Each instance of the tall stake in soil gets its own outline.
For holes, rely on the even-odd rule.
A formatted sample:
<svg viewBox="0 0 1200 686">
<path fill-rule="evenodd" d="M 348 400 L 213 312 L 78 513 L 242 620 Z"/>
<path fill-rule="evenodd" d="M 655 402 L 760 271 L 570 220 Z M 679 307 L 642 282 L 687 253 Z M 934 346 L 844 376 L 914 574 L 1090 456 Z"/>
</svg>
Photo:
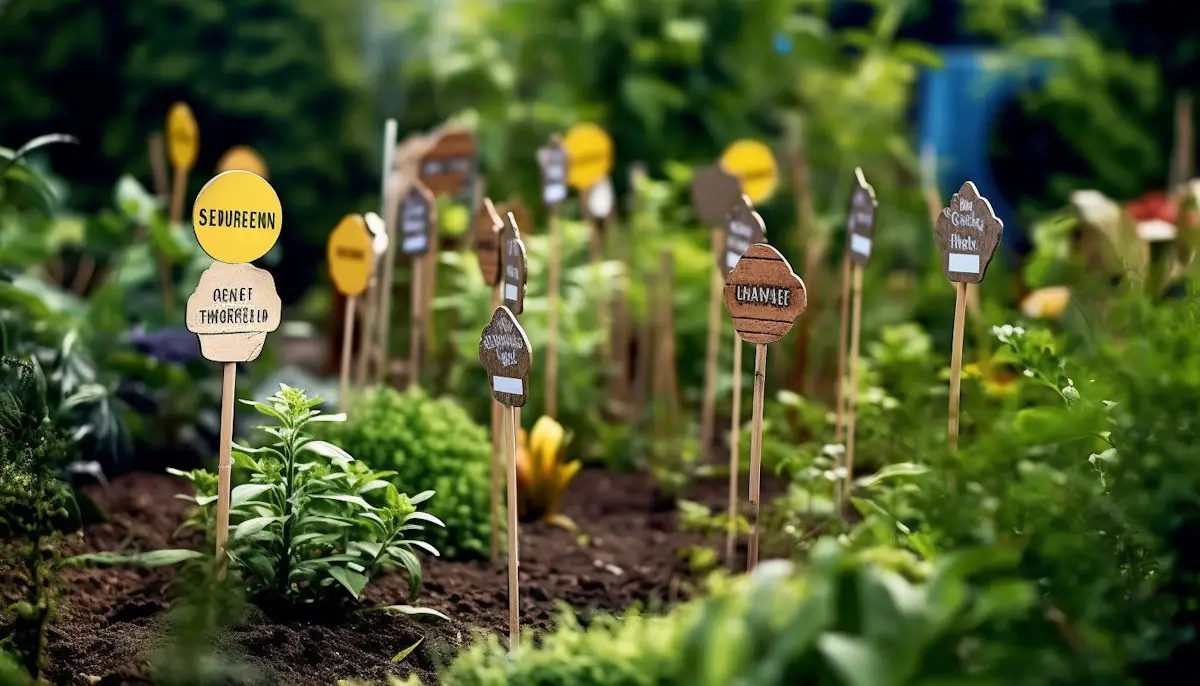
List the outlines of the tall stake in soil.
<svg viewBox="0 0 1200 686">
<path fill-rule="evenodd" d="M 350 371 L 353 341 L 353 334 L 358 296 L 348 296 L 346 303 L 346 307 L 344 315 L 340 369 L 339 412 L 345 413 L 347 407 L 350 390 Z"/>
<path fill-rule="evenodd" d="M 846 446 L 845 459 L 846 474 L 839 490 L 838 502 L 839 506 L 849 496 L 853 477 L 856 437 L 857 394 L 859 365 L 858 360 L 861 329 L 861 317 L 863 270 L 862 266 L 855 264 L 853 268 L 853 302 L 852 325 L 850 337 L 849 370 L 848 388 L 846 392 L 847 402 Z"/>
<path fill-rule="evenodd" d="M 226 551 L 229 532 L 231 481 L 231 463 L 234 405 L 236 401 L 236 363 L 224 363 L 223 371 L 218 478 L 217 518 L 215 532 L 215 549 L 218 578 L 224 579 L 227 568 L 227 560 Z"/>
<path fill-rule="evenodd" d="M 491 430 L 492 448 L 490 502 L 490 536 L 489 559 L 493 564 L 498 560 L 500 541 L 500 531 L 499 527 L 501 494 L 501 474 L 503 467 L 501 454 L 504 446 L 502 431 L 502 422 L 503 412 L 501 403 L 493 398 L 491 410 Z M 492 301 L 489 311 L 495 311 L 501 301 L 501 291 L 504 282 L 499 280 L 492 292 Z"/>
<path fill-rule="evenodd" d="M 408 387 L 412 388 L 420 385 L 420 372 L 422 345 L 422 333 L 425 326 L 424 290 L 427 286 L 426 279 L 427 257 L 415 258 L 412 263 L 410 296 L 411 300 L 410 356 L 408 367 Z"/>
<path fill-rule="evenodd" d="M 749 498 L 751 513 L 751 533 L 748 551 L 747 571 L 752 571 L 757 567 L 759 555 L 760 528 L 759 524 L 762 440 L 763 408 L 764 403 L 767 348 L 765 344 L 755 344 L 755 364 L 753 398 Z"/>
<path fill-rule="evenodd" d="M 509 433 L 507 463 L 508 525 L 508 561 L 510 649 L 516 649 L 519 639 L 519 609 L 518 556 L 517 487 L 516 465 L 517 457 L 518 407 L 509 407 Z"/>
<path fill-rule="evenodd" d="M 726 564 L 732 568 L 736 541 L 736 519 L 738 511 L 738 487 L 740 464 L 740 442 L 742 379 L 742 364 L 743 342 L 735 330 L 734 334 L 733 387 L 731 414 L 729 465 L 729 494 L 728 517 L 725 553 Z"/>
<path fill-rule="evenodd" d="M 545 399 L 545 414 L 552 418 L 557 418 L 558 336 L 558 322 L 560 303 L 561 259 L 561 237 L 558 224 L 558 204 L 549 208 L 549 234 L 550 248 L 548 278 L 548 331 Z"/>
<path fill-rule="evenodd" d="M 835 432 L 835 442 L 840 443 L 843 439 L 845 415 L 845 395 L 846 353 L 850 298 L 851 261 L 848 246 L 843 259 L 841 282 L 841 310 L 840 317 L 837 366 Z"/>
<path fill-rule="evenodd" d="M 963 341 L 967 283 L 961 282 L 956 282 L 956 298 L 953 334 L 950 381 L 948 442 L 951 453 L 957 452 L 959 428 L 960 386 Z"/>
<path fill-rule="evenodd" d="M 721 324 L 722 296 L 724 284 L 724 276 L 714 269 L 710 281 L 709 317 L 706 344 L 706 357 L 701 419 L 701 455 L 707 455 L 712 445 L 715 433 L 715 420 L 716 380 L 718 372 Z M 712 254 L 721 255 L 721 231 L 714 228 L 711 233 Z"/>
</svg>

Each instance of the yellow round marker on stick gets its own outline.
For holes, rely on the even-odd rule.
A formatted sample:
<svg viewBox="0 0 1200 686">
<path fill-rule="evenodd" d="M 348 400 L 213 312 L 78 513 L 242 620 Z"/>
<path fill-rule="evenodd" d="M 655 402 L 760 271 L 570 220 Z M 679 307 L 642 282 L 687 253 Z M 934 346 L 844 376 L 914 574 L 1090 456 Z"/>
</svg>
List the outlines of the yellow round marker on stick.
<svg viewBox="0 0 1200 686">
<path fill-rule="evenodd" d="M 266 179 L 268 178 L 268 171 L 264 160 L 251 147 L 240 145 L 231 147 L 219 160 L 217 166 L 217 173 L 233 170 L 242 170 L 252 172 Z"/>
<path fill-rule="evenodd" d="M 167 119 L 167 131 L 168 153 L 172 166 L 178 170 L 189 170 L 194 166 L 198 152 L 199 136 L 198 127 L 194 116 L 189 106 L 182 102 L 176 102 L 169 108 Z"/>
<path fill-rule="evenodd" d="M 739 179 L 743 193 L 755 204 L 761 204 L 772 196 L 778 184 L 778 168 L 771 149 L 762 142 L 750 139 L 741 139 L 730 145 L 721 156 L 720 165 L 723 170 Z"/>
<path fill-rule="evenodd" d="M 349 297 L 361 295 L 368 287 L 374 259 L 373 241 L 364 219 L 360 214 L 350 214 L 343 218 L 331 234 L 327 246 L 327 257 L 331 279 L 338 292 Z"/>
<path fill-rule="evenodd" d="M 563 139 L 562 146 L 568 159 L 567 182 L 569 186 L 579 191 L 585 191 L 608 175 L 613 165 L 613 142 L 609 135 L 598 125 L 583 122 L 570 128 Z"/>
<path fill-rule="evenodd" d="M 282 211 L 280 201 L 272 186 L 259 175 L 243 170 L 229 170 L 214 177 L 200 190 L 193 207 L 193 226 L 198 242 L 207 254 L 215 260 L 228 263 L 248 263 L 260 258 L 270 250 L 278 240 L 282 226 Z"/>
</svg>

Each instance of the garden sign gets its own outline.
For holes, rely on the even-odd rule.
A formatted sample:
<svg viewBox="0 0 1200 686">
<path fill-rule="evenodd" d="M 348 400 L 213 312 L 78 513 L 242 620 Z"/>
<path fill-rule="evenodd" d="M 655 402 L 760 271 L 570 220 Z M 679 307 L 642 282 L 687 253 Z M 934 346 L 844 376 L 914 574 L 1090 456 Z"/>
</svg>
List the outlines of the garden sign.
<svg viewBox="0 0 1200 686">
<path fill-rule="evenodd" d="M 846 448 L 844 456 L 846 472 L 838 491 L 838 504 L 848 495 L 853 476 L 856 441 L 857 394 L 851 389 L 858 389 L 858 361 L 861 332 L 861 315 L 863 272 L 870 259 L 876 215 L 877 202 L 873 188 L 866 181 L 861 168 L 856 168 L 854 187 L 851 198 L 847 224 L 848 232 L 848 259 L 853 263 L 852 288 L 852 313 L 849 350 L 849 379 L 843 384 L 845 325 L 844 311 L 839 348 L 843 355 L 839 357 L 838 393 L 836 417 L 840 434 L 842 418 L 843 396 L 847 405 L 846 418 Z M 847 295 L 843 290 L 843 304 Z M 842 390 L 850 389 L 849 394 Z"/>
<path fill-rule="evenodd" d="M 365 292 L 370 282 L 376 253 L 376 243 L 363 217 L 358 214 L 350 214 L 343 218 L 330 235 L 327 246 L 327 258 L 331 279 L 337 291 L 347 299 L 344 317 L 341 357 L 339 402 L 340 410 L 344 412 L 348 403 L 351 353 L 357 301 L 360 295 Z"/>
</svg>

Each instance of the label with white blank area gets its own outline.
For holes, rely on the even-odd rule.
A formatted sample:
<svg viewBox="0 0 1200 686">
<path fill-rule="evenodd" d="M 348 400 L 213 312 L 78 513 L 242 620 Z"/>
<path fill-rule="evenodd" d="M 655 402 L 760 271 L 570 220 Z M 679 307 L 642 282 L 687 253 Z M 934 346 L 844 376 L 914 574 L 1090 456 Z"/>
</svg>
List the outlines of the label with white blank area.
<svg viewBox="0 0 1200 686">
<path fill-rule="evenodd" d="M 868 257 L 871 253 L 872 243 L 871 239 L 858 234 L 852 234 L 850 237 L 851 244 L 850 245 L 852 252 Z"/>
<path fill-rule="evenodd" d="M 500 376 L 493 376 L 493 391 L 515 395 L 524 395 L 524 385 L 522 379 Z"/>
<path fill-rule="evenodd" d="M 967 274 L 978 274 L 980 271 L 980 256 L 976 254 L 949 253 L 948 258 L 948 271 Z"/>
</svg>

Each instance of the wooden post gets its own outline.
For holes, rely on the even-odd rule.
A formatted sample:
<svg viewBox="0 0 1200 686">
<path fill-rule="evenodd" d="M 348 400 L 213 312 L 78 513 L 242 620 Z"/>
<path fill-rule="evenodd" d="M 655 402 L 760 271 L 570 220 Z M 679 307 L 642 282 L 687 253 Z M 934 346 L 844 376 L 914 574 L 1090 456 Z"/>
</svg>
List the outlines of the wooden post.
<svg viewBox="0 0 1200 686">
<path fill-rule="evenodd" d="M 408 383 L 409 388 L 420 385 L 420 370 L 422 346 L 422 332 L 425 325 L 424 296 L 426 258 L 419 257 L 412 262 L 411 283 L 411 303 L 412 317 L 410 333 L 410 349 Z"/>
<path fill-rule="evenodd" d="M 706 354 L 704 388 L 702 401 L 700 438 L 701 442 L 701 455 L 707 455 L 714 441 L 715 425 L 716 385 L 718 372 L 721 324 L 722 297 L 724 278 L 718 269 L 713 269 L 710 280 L 709 317 L 706 344 Z M 721 232 L 715 228 L 711 233 L 711 248 L 714 255 L 721 256 Z"/>
<path fill-rule="evenodd" d="M 374 380 L 376 384 L 384 382 L 390 373 L 390 350 L 391 304 L 394 287 L 394 272 L 398 242 L 397 238 L 398 210 L 401 199 L 400 189 L 405 185 L 404 180 L 397 181 L 385 196 L 385 211 L 384 218 L 388 233 L 388 245 L 379 284 L 379 309 L 376 318 L 378 329 L 373 361 L 374 365 Z"/>
<path fill-rule="evenodd" d="M 353 341 L 353 334 L 358 296 L 348 296 L 346 302 L 346 308 L 344 316 L 341 357 L 340 372 L 339 411 L 344 413 L 347 409 L 350 390 L 350 371 Z"/>
<path fill-rule="evenodd" d="M 499 526 L 501 497 L 501 482 L 504 462 L 502 456 L 504 445 L 502 426 L 504 413 L 502 404 L 493 398 L 491 411 L 491 428 L 492 446 L 490 504 L 490 536 L 489 559 L 494 564 L 499 558 L 500 532 Z M 492 298 L 490 311 L 494 311 L 500 304 L 503 280 L 492 289 Z"/>
<path fill-rule="evenodd" d="M 517 489 L 516 463 L 517 459 L 518 407 L 509 407 L 508 417 L 509 433 L 507 462 L 508 552 L 509 616 L 510 651 L 518 646 L 519 638 L 519 561 Z"/>
<path fill-rule="evenodd" d="M 850 280 L 851 262 L 848 246 L 843 259 L 841 282 L 841 307 L 839 331 L 839 341 L 837 367 L 835 424 L 835 443 L 841 443 L 843 439 L 844 429 L 846 355 L 847 337 L 850 301 Z"/>
<path fill-rule="evenodd" d="M 376 270 L 373 270 L 366 301 L 360 349 L 356 372 L 356 385 L 361 387 L 366 385 L 372 372 L 371 365 L 377 363 L 375 343 L 376 339 L 376 324 L 380 309 L 380 289 L 383 282 Z M 392 177 L 398 133 L 397 119 L 389 118 L 385 122 L 381 160 L 380 210 L 379 217 L 384 220 L 385 229 L 388 234 L 390 251 L 390 239 L 394 237 L 394 228 L 388 223 L 389 197 L 389 183 Z M 375 267 L 379 266 L 377 257 Z"/>
<path fill-rule="evenodd" d="M 766 359 L 767 348 L 765 344 L 755 344 L 755 362 L 752 421 L 749 499 L 751 514 L 751 533 L 748 552 L 747 571 L 753 571 L 757 567 L 759 555 L 760 529 L 759 523 L 760 507 L 761 466 L 763 408 L 765 389 Z"/>
<path fill-rule="evenodd" d="M 545 399 L 545 414 L 553 419 L 557 417 L 558 343 L 561 267 L 561 238 L 558 222 L 558 205 L 550 207 L 549 220 L 549 235 L 550 249 L 548 275 L 549 280 L 548 291 L 548 330 Z"/>
<path fill-rule="evenodd" d="M 729 462 L 729 496 L 726 544 L 726 564 L 732 568 L 736 542 L 736 519 L 739 499 L 738 488 L 740 465 L 740 443 L 742 376 L 742 359 L 743 343 L 735 330 L 734 337 L 733 380 L 733 389 L 731 415 Z"/>
<path fill-rule="evenodd" d="M 218 578 L 224 579 L 227 568 L 227 557 L 226 553 L 229 531 L 231 487 L 231 476 L 234 406 L 236 402 L 236 363 L 224 363 L 223 368 L 218 478 L 217 520 L 215 526 L 215 550 Z"/>
<path fill-rule="evenodd" d="M 168 178 L 168 172 L 165 147 L 162 134 L 156 132 L 149 135 L 148 140 L 149 157 L 153 178 L 153 183 L 155 194 L 159 201 L 165 205 L 169 201 Z"/>
<path fill-rule="evenodd" d="M 960 396 L 960 386 L 966 298 L 966 292 L 967 282 L 956 282 L 956 298 L 953 331 L 952 354 L 950 376 L 948 442 L 951 453 L 957 452 L 959 428 Z"/>
<path fill-rule="evenodd" d="M 853 268 L 853 308 L 850 340 L 848 388 L 846 392 L 847 402 L 846 444 L 845 459 L 846 474 L 842 485 L 839 489 L 839 506 L 850 494 L 853 480 L 856 438 L 857 397 L 861 324 L 862 285 L 863 281 L 863 267 L 856 264 Z"/>
</svg>

